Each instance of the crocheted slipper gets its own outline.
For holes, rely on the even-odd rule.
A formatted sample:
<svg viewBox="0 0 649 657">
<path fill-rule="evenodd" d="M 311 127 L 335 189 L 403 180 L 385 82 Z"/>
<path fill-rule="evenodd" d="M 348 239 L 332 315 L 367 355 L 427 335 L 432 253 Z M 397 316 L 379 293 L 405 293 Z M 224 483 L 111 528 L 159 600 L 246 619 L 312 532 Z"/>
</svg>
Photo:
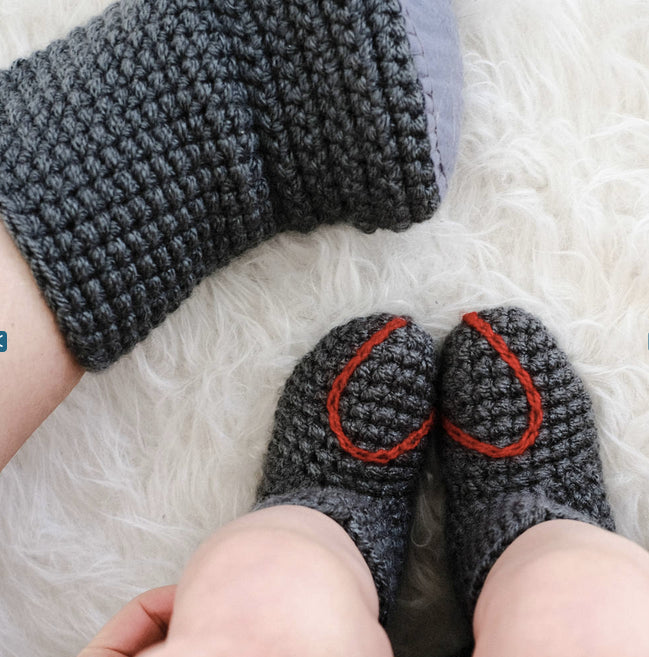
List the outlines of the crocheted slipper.
<svg viewBox="0 0 649 657">
<path fill-rule="evenodd" d="M 383 314 L 354 320 L 333 330 L 307 355 L 300 361 L 287 381 L 277 407 L 274 429 L 264 466 L 263 479 L 258 490 L 258 509 L 288 503 L 317 509 L 337 521 L 353 539 L 372 572 L 380 600 L 380 620 L 384 623 L 395 594 L 405 557 L 417 483 L 425 458 L 427 438 L 433 419 L 436 355 L 432 339 L 408 319 Z"/>
<path fill-rule="evenodd" d="M 498 308 L 464 315 L 463 322 L 450 333 L 443 346 L 440 365 L 441 461 L 447 492 L 447 513 L 446 524 L 449 555 L 459 590 L 471 615 L 488 572 L 507 546 L 528 528 L 546 520 L 561 518 L 579 520 L 614 531 L 614 524 L 605 493 L 590 398 L 566 357 L 544 327 L 535 317 L 518 308 Z"/>
<path fill-rule="evenodd" d="M 448 51 L 439 62 L 417 53 L 418 70 L 400 0 L 291 1 L 123 0 L 81 29 L 0 73 L 0 211 L 54 313 L 71 352 L 86 369 L 102 370 L 130 349 L 182 302 L 201 279 L 249 248 L 283 230 L 309 231 L 321 223 L 347 222 L 368 233 L 382 227 L 400 231 L 429 217 L 439 204 L 455 155 L 461 77 L 455 25 L 448 0 L 433 2 L 439 23 L 419 31 L 448 44 Z M 441 72 L 426 82 L 426 94 L 417 74 L 430 69 Z M 439 89 L 439 104 L 432 103 L 432 88 Z"/>
</svg>

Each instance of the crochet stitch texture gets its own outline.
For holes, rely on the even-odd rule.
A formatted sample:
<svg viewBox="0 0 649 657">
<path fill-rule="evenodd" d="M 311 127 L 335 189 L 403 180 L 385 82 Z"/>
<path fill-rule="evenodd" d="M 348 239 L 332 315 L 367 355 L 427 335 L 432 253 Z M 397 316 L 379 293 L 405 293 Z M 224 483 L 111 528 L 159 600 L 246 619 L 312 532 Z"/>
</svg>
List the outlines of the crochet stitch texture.
<svg viewBox="0 0 649 657">
<path fill-rule="evenodd" d="M 277 407 L 273 432 L 264 465 L 263 478 L 257 493 L 257 509 L 282 504 L 296 504 L 318 510 L 338 522 L 353 539 L 372 572 L 379 596 L 381 621 L 385 622 L 394 598 L 405 559 L 416 490 L 425 461 L 428 436 L 434 415 L 434 386 L 437 369 L 435 346 L 429 335 L 407 319 L 388 315 L 376 315 L 354 320 L 333 330 L 300 361 L 287 381 Z M 337 390 L 339 381 L 343 382 L 338 406 L 329 402 Z"/>
<path fill-rule="evenodd" d="M 572 519 L 614 530 L 614 523 L 606 497 L 591 402 L 582 382 L 553 338 L 537 318 L 519 308 L 496 308 L 465 316 L 462 323 L 449 334 L 443 346 L 440 364 L 441 380 L 439 395 L 442 430 L 440 442 L 443 475 L 447 490 L 446 527 L 449 556 L 459 590 L 471 615 L 489 570 L 508 545 L 528 528 L 550 519 Z"/>
<path fill-rule="evenodd" d="M 402 230 L 429 217 L 439 203 L 428 138 L 423 95 L 412 59 L 398 0 L 216 0 L 123 0 L 87 25 L 0 73 L 0 212 L 34 274 L 73 354 L 86 369 L 104 369 L 143 338 L 187 297 L 202 278 L 246 250 L 284 229 L 307 231 L 322 223 L 347 222 L 368 233 L 378 228 Z"/>
</svg>

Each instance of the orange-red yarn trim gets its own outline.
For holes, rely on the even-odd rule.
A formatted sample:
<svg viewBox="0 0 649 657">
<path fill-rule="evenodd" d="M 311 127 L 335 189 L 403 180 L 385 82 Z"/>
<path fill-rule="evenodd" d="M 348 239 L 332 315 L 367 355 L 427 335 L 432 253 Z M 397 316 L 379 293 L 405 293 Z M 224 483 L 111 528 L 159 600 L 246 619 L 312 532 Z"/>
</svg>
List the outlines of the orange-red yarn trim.
<svg viewBox="0 0 649 657">
<path fill-rule="evenodd" d="M 330 427 L 337 437 L 341 447 L 352 456 L 363 461 L 382 464 L 386 464 L 406 452 L 415 448 L 428 433 L 433 423 L 434 410 L 419 428 L 411 433 L 400 443 L 389 449 L 381 449 L 374 451 L 366 450 L 355 446 L 343 430 L 339 410 L 340 398 L 354 372 L 360 364 L 368 358 L 373 348 L 385 341 L 392 332 L 407 325 L 408 321 L 401 317 L 396 317 L 391 320 L 381 329 L 375 333 L 364 343 L 360 347 L 335 380 L 329 393 L 327 403 Z"/>
<path fill-rule="evenodd" d="M 528 425 L 520 440 L 505 447 L 499 447 L 480 441 L 466 433 L 446 418 L 442 418 L 442 426 L 451 438 L 465 447 L 494 458 L 500 458 L 520 455 L 533 445 L 539 434 L 543 416 L 541 397 L 529 374 L 522 365 L 517 357 L 509 348 L 501 336 L 495 333 L 490 324 L 481 318 L 475 312 L 464 315 L 463 321 L 482 335 L 499 355 L 511 368 L 524 389 L 529 407 Z"/>
</svg>

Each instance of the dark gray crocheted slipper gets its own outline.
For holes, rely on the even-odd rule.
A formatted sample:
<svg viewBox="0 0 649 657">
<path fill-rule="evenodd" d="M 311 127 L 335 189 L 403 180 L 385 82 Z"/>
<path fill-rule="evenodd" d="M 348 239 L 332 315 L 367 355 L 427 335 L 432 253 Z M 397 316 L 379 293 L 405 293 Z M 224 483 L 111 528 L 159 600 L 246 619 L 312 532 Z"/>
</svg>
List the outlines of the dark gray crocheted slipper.
<svg viewBox="0 0 649 657">
<path fill-rule="evenodd" d="M 447 491 L 447 512 L 446 525 L 449 554 L 459 590 L 471 615 L 489 570 L 508 545 L 528 528 L 546 520 L 562 518 L 580 520 L 614 531 L 614 524 L 606 498 L 590 399 L 581 381 L 552 337 L 535 317 L 517 308 L 497 308 L 466 315 L 444 342 L 440 364 L 440 413 L 443 430 L 440 442 L 442 469 Z"/>
<path fill-rule="evenodd" d="M 258 509 L 288 503 L 316 509 L 336 520 L 353 539 L 369 566 L 379 593 L 381 623 L 385 621 L 395 594 L 405 557 L 418 478 L 425 461 L 426 445 L 433 417 L 436 358 L 434 345 L 429 335 L 407 319 L 384 314 L 354 320 L 331 331 L 296 367 L 286 384 L 277 407 L 274 430 L 265 461 L 263 479 L 258 490 Z"/>
<path fill-rule="evenodd" d="M 368 232 L 381 228 L 400 230 L 429 218 L 441 200 L 436 174 L 453 165 L 438 158 L 455 147 L 456 100 L 437 109 L 450 143 L 432 145 L 427 118 L 434 116 L 424 97 L 399 0 L 292 1 L 264 0 L 123 0 L 81 29 L 0 73 L 0 211 L 52 309 L 70 350 L 86 369 L 102 370 L 128 351 L 189 295 L 198 281 L 233 258 L 282 230 L 308 231 L 322 223 L 346 222 Z M 457 75 L 441 95 L 455 98 L 461 80 Z M 453 45 L 452 14 L 447 10 L 446 40 Z M 458 69 L 459 52 L 449 54 Z"/>
</svg>

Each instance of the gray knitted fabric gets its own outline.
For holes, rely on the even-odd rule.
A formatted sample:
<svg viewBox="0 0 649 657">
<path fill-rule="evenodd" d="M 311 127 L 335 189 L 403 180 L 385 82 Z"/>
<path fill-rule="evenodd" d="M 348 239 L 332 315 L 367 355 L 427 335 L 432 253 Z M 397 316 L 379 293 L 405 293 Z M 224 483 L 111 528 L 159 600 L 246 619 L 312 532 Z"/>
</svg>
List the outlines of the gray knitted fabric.
<svg viewBox="0 0 649 657">
<path fill-rule="evenodd" d="M 425 450 L 433 415 L 436 356 L 432 338 L 407 319 L 386 315 L 376 315 L 354 320 L 330 332 L 297 366 L 286 383 L 277 407 L 274 429 L 264 466 L 263 479 L 257 492 L 258 509 L 288 503 L 316 509 L 338 522 L 352 538 L 367 562 L 375 581 L 380 601 L 380 620 L 384 623 L 395 595 L 405 557 L 418 478 L 425 461 Z"/>
<path fill-rule="evenodd" d="M 440 410 L 443 428 L 440 444 L 443 474 L 447 491 L 446 528 L 449 554 L 459 590 L 471 615 L 489 570 L 508 545 L 528 528 L 548 519 L 576 519 L 614 531 L 614 524 L 606 498 L 590 399 L 581 381 L 552 337 L 535 317 L 518 308 L 497 308 L 464 316 L 463 322 L 452 331 L 444 343 L 440 365 Z"/>
<path fill-rule="evenodd" d="M 378 228 L 401 230 L 428 218 L 441 201 L 431 158 L 422 88 L 415 69 L 398 0 L 123 0 L 87 25 L 0 74 L 0 213 L 30 266 L 74 356 L 88 369 L 103 369 L 138 342 L 180 304 L 202 278 L 237 255 L 284 229 L 307 231 L 322 223 L 347 222 L 368 233 Z"/>
</svg>

